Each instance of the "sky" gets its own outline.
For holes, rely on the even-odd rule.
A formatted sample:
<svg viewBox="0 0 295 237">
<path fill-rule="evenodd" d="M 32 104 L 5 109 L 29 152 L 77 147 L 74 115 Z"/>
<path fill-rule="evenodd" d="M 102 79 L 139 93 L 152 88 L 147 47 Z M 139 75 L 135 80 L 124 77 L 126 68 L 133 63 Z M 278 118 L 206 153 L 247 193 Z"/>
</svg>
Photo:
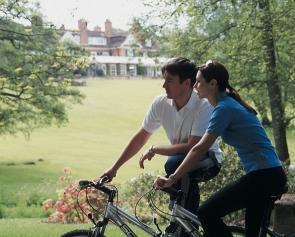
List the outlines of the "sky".
<svg viewBox="0 0 295 237">
<path fill-rule="evenodd" d="M 63 23 L 67 29 L 78 29 L 78 20 L 82 18 L 86 19 L 88 23 L 88 28 L 92 29 L 96 26 L 100 26 L 104 31 L 104 23 L 107 18 L 111 21 L 114 28 L 118 28 L 126 30 L 129 29 L 128 23 L 130 23 L 133 16 L 139 16 L 147 12 L 147 8 L 143 4 L 143 0 L 31 0 L 34 2 L 38 1 L 41 6 L 41 12 L 43 13 L 47 20 L 53 23 L 59 28 Z"/>
</svg>

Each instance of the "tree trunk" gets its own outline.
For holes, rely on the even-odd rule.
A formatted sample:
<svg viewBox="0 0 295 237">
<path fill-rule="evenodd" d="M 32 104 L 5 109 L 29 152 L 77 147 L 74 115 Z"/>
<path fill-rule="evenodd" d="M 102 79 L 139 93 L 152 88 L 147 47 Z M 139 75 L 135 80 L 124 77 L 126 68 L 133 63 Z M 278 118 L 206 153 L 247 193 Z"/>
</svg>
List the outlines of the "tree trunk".
<svg viewBox="0 0 295 237">
<path fill-rule="evenodd" d="M 275 144 L 279 157 L 283 161 L 290 163 L 289 155 L 286 136 L 285 114 L 284 107 L 282 102 L 281 89 L 279 84 L 279 80 L 277 72 L 276 67 L 275 45 L 273 33 L 273 25 L 272 25 L 270 8 L 268 0 L 258 0 L 259 8 L 261 11 L 261 21 L 263 30 L 262 35 L 262 45 L 264 49 L 266 67 L 267 79 L 267 85 L 270 104 L 271 113 L 272 117 L 272 125 Z"/>
</svg>

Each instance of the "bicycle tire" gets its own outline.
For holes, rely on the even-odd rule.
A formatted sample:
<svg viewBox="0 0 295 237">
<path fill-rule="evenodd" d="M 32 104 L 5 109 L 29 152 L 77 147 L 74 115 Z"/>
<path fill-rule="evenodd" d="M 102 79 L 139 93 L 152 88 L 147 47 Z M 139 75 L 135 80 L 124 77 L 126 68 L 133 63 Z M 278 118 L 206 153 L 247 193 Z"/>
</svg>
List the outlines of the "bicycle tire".
<svg viewBox="0 0 295 237">
<path fill-rule="evenodd" d="M 91 230 L 79 229 L 75 230 L 73 230 L 66 233 L 61 236 L 62 237 L 92 237 L 92 233 L 93 233 Z"/>
<path fill-rule="evenodd" d="M 240 237 L 245 236 L 245 229 L 243 227 L 235 226 L 228 226 L 228 228 L 232 234 L 233 236 L 234 237 Z"/>
</svg>

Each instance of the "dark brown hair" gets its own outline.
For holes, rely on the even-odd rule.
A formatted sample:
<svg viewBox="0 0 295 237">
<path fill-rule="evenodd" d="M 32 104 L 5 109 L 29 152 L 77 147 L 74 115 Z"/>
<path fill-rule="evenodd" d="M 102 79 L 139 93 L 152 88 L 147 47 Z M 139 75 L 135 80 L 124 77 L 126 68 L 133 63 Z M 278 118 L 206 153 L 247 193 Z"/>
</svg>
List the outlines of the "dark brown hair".
<svg viewBox="0 0 295 237">
<path fill-rule="evenodd" d="M 186 58 L 180 57 L 176 58 L 172 58 L 169 60 L 162 66 L 161 70 L 163 77 L 167 71 L 169 73 L 172 75 L 178 75 L 180 79 L 180 83 L 188 79 L 191 79 L 191 87 L 193 87 L 196 81 L 196 77 L 197 71 L 196 66 L 193 62 Z"/>
<path fill-rule="evenodd" d="M 232 97 L 234 99 L 238 102 L 248 110 L 256 115 L 257 114 L 256 110 L 243 100 L 242 99 L 239 94 L 234 88 L 229 85 L 229 74 L 227 70 L 224 65 L 216 61 L 209 60 L 206 64 L 204 64 L 199 66 L 198 68 L 207 82 L 210 82 L 214 78 L 217 82 L 218 88 L 220 92 L 226 92 L 228 96 Z"/>
</svg>

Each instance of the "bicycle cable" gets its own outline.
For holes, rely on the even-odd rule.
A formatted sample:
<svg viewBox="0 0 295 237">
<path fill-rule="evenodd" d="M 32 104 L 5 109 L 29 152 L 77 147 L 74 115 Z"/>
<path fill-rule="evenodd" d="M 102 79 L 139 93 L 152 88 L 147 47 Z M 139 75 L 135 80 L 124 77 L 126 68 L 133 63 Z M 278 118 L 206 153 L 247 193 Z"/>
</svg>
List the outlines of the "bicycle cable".
<svg viewBox="0 0 295 237">
<path fill-rule="evenodd" d="M 160 214 L 157 210 L 157 206 L 156 206 L 153 201 L 153 197 L 155 193 L 155 189 L 153 188 L 152 188 L 150 193 L 149 196 L 148 200 L 150 205 L 149 205 L 152 210 L 158 215 L 164 219 L 168 220 L 169 222 L 169 219 L 161 213 Z M 164 214 L 166 214 L 165 212 Z"/>
<path fill-rule="evenodd" d="M 85 212 L 81 206 L 79 201 L 79 197 L 80 193 L 82 190 L 78 190 L 77 197 L 77 203 L 80 209 L 84 215 L 85 216 L 87 216 L 88 217 L 86 212 Z M 78 210 L 77 212 L 80 219 L 81 220 L 80 216 L 79 215 Z M 87 191 L 86 192 L 87 194 Z"/>
<path fill-rule="evenodd" d="M 115 209 L 116 207 L 116 212 L 118 212 L 118 207 L 119 197 L 119 193 L 118 189 L 115 185 L 111 184 L 107 184 L 109 185 L 105 185 L 107 186 L 115 189 L 116 191 L 116 202 Z"/>
<path fill-rule="evenodd" d="M 190 219 L 183 217 L 182 217 L 168 213 L 164 211 L 163 211 L 156 206 L 153 200 L 153 197 L 156 195 L 152 195 L 154 196 L 151 196 L 150 200 L 152 205 L 153 205 L 154 211 L 160 216 L 166 219 L 169 219 L 166 217 L 162 215 L 164 214 L 171 217 L 176 217 L 187 221 L 191 221 Z M 155 192 L 158 190 L 154 188 L 152 188 L 156 191 Z"/>
<path fill-rule="evenodd" d="M 149 195 L 150 193 L 153 189 L 154 188 L 151 189 L 147 192 L 142 195 L 138 200 L 135 205 L 134 211 L 134 215 L 137 220 L 138 221 L 142 224 L 146 225 L 139 219 L 139 217 L 137 215 L 137 207 L 139 203 L 143 197 Z"/>
</svg>

